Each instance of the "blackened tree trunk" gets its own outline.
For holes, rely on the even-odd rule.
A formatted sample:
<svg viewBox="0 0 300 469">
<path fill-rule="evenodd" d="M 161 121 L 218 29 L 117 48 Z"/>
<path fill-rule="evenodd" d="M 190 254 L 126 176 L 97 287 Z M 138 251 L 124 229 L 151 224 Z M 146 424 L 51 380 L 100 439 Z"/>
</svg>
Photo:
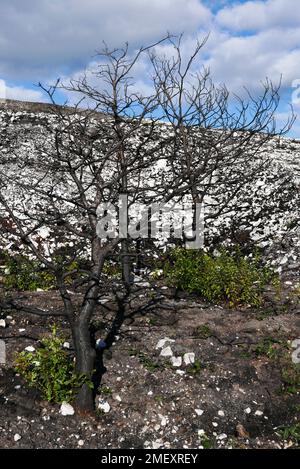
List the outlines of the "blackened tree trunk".
<svg viewBox="0 0 300 469">
<path fill-rule="evenodd" d="M 121 247 L 122 272 L 122 276 L 125 287 L 127 291 L 129 291 L 131 286 L 131 279 L 132 275 L 131 270 L 131 259 L 128 250 L 128 244 L 127 240 L 122 240 Z"/>
<path fill-rule="evenodd" d="M 74 341 L 76 365 L 75 370 L 78 375 L 85 375 L 89 380 L 92 376 L 95 365 L 96 352 L 92 346 L 89 326 L 89 322 L 84 319 L 78 319 L 73 326 L 72 331 L 73 341 Z M 85 382 L 80 389 L 76 397 L 75 404 L 78 410 L 83 413 L 93 411 L 94 407 L 93 390 Z"/>
</svg>

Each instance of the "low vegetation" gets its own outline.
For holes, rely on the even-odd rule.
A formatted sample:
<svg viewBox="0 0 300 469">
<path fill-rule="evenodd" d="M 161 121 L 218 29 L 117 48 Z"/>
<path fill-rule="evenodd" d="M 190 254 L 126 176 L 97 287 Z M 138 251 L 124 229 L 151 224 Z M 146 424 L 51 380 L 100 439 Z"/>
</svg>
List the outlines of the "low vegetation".
<svg viewBox="0 0 300 469">
<path fill-rule="evenodd" d="M 265 287 L 271 282 L 276 282 L 276 276 L 269 268 L 262 266 L 259 257 L 249 258 L 243 257 L 239 252 L 229 253 L 223 249 L 216 255 L 212 255 L 202 251 L 187 250 L 180 248 L 176 248 L 171 254 L 171 260 L 165 268 L 165 274 L 174 286 L 181 290 L 197 294 L 207 301 L 214 303 L 226 302 L 232 307 L 242 304 L 244 305 L 259 306 L 262 304 L 262 294 Z"/>
<path fill-rule="evenodd" d="M 74 362 L 64 347 L 65 338 L 60 337 L 55 327 L 53 327 L 51 335 L 42 339 L 40 346 L 36 351 L 23 351 L 16 354 L 15 361 L 15 369 L 25 380 L 29 386 L 39 390 L 44 398 L 51 402 L 59 403 L 72 401 L 75 397 L 76 393 L 81 386 L 85 383 L 92 387 L 91 378 L 84 375 L 79 375 L 75 373 L 75 366 Z"/>
<path fill-rule="evenodd" d="M 300 441 L 300 425 L 298 422 L 297 424 L 290 426 L 286 426 L 282 427 L 278 430 L 278 434 L 280 435 L 283 440 L 292 440 L 296 443 L 299 443 Z"/>
<path fill-rule="evenodd" d="M 48 290 L 54 285 L 54 277 L 42 266 L 40 262 L 30 259 L 24 255 L 10 256 L 6 254 L 5 257 L 5 270 L 3 279 L 4 286 L 6 290 L 31 291 L 35 291 L 38 289 Z"/>
<path fill-rule="evenodd" d="M 56 285 L 56 280 L 54 274 L 50 272 L 43 263 L 37 260 L 34 260 L 23 254 L 12 255 L 6 252 L 2 252 L 1 256 L 3 259 L 4 270 L 3 275 L 3 285 L 6 291 L 14 290 L 19 291 L 35 291 L 39 289 L 46 290 L 54 289 Z M 74 260 L 71 255 L 64 254 L 60 254 L 56 256 L 55 260 L 58 264 L 63 262 L 66 273 L 65 278 L 66 285 L 72 285 L 73 281 L 77 278 L 81 270 L 85 265 L 85 260 L 81 258 Z"/>
</svg>

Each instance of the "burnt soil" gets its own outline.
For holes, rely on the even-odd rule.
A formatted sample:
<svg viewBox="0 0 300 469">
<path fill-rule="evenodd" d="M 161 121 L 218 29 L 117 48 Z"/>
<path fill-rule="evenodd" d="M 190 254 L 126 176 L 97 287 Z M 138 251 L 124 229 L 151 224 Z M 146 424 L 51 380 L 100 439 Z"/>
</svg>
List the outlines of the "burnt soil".
<svg viewBox="0 0 300 469">
<path fill-rule="evenodd" d="M 180 295 L 174 299 L 173 292 L 164 287 L 155 291 L 156 298 L 161 298 L 150 308 L 143 308 L 154 294 L 151 289 L 138 291 L 136 303 L 118 331 L 111 347 L 104 351 L 103 360 L 105 368 L 96 402 L 99 398 L 110 404 L 110 412 L 85 416 L 63 416 L 59 413 L 60 405 L 48 403 L 33 389 L 28 387 L 24 381 L 13 369 L 14 354 L 30 345 L 37 347 L 39 339 L 48 332 L 54 321 L 13 311 L 0 316 L 6 320 L 6 328 L 0 328 L 0 337 L 7 343 L 7 364 L 0 368 L 0 448 L 7 448 L 230 448 L 297 448 L 300 441 L 288 433 L 284 440 L 282 429 L 294 428 L 300 420 L 300 403 L 299 384 L 291 389 L 282 376 L 292 369 L 291 342 L 300 336 L 300 319 L 298 301 L 267 305 L 259 309 L 214 306 L 203 303 L 199 298 Z M 96 338 L 105 338 L 112 323 L 113 313 L 108 307 L 110 300 L 108 296 L 107 303 L 99 306 L 94 322 Z M 161 349 L 157 348 L 158 341 L 165 338 L 173 339 L 164 347 L 170 346 L 176 358 L 190 352 L 195 354 L 195 363 L 174 368 L 169 358 L 160 356 Z M 36 292 L 25 294 L 27 301 L 41 307 L 49 305 L 54 308 L 59 302 L 56 292 Z M 72 349 L 68 326 L 63 320 L 56 321 L 70 343 L 70 354 Z M 17 441 L 13 440 L 16 434 L 22 437 Z"/>
</svg>

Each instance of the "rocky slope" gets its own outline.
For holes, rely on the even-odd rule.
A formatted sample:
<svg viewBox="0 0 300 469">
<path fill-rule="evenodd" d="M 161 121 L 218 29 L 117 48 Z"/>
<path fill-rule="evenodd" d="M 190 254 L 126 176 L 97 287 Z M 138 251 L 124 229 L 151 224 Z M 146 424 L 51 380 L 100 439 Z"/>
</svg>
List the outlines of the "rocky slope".
<svg viewBox="0 0 300 469">
<path fill-rule="evenodd" d="M 272 163 L 258 181 L 246 183 L 241 191 L 229 201 L 227 211 L 216 218 L 211 219 L 208 213 L 205 225 L 207 244 L 238 242 L 242 243 L 248 241 L 267 250 L 267 255 L 280 271 L 291 265 L 292 270 L 300 261 L 300 238 L 299 234 L 300 192 L 300 141 L 281 137 L 273 139 L 265 148 L 265 154 L 271 157 Z M 54 114 L 52 105 L 36 103 L 27 103 L 7 100 L 0 102 L 0 152 L 2 156 L 1 171 L 20 176 L 20 169 L 18 163 L 18 158 L 12 158 L 11 145 L 17 145 L 20 153 L 34 157 L 35 151 L 35 144 L 52 145 L 47 127 L 56 126 L 56 118 Z M 222 203 L 222 197 L 227 196 L 219 190 L 217 202 Z M 160 133 L 165 134 L 169 129 L 163 124 Z M 28 168 L 26 177 L 33 178 L 32 170 Z M 63 181 L 63 190 L 69 190 L 67 181 Z M 147 174 L 148 179 L 153 179 L 155 185 L 156 172 L 151 176 Z M 100 119 L 106 118 L 102 115 L 98 115 Z M 43 157 L 42 152 L 38 158 Z"/>
</svg>

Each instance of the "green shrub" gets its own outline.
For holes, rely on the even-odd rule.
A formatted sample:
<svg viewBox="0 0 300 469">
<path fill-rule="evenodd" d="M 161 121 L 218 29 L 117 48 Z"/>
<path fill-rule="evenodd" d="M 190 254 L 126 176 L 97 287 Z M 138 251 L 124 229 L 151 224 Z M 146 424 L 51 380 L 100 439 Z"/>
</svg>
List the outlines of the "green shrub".
<svg viewBox="0 0 300 469">
<path fill-rule="evenodd" d="M 66 350 L 64 350 L 63 345 L 65 338 L 59 337 L 57 333 L 56 327 L 53 327 L 51 336 L 42 339 L 40 348 L 33 352 L 24 351 L 17 354 L 15 360 L 15 370 L 25 379 L 29 386 L 38 389 L 46 400 L 53 402 L 60 403 L 65 401 L 68 402 L 73 400 L 79 388 L 85 383 L 92 387 L 91 378 L 84 375 L 79 375 L 75 373 L 75 366 L 73 361 L 69 356 Z"/>
<path fill-rule="evenodd" d="M 298 423 L 294 424 L 296 425 L 288 426 L 283 426 L 279 427 L 279 429 L 278 433 L 281 438 L 285 440 L 291 439 L 295 441 L 296 443 L 300 442 L 300 424 Z"/>
<path fill-rule="evenodd" d="M 260 266 L 259 258 L 249 259 L 241 256 L 239 252 L 231 254 L 222 249 L 217 257 L 201 251 L 189 250 L 178 248 L 171 253 L 171 260 L 165 267 L 165 274 L 177 288 L 191 293 L 197 293 L 206 300 L 210 302 L 228 302 L 231 307 L 240 304 L 249 304 L 252 306 L 259 306 L 262 301 L 262 292 L 264 288 L 275 276 L 269 269 Z"/>
<path fill-rule="evenodd" d="M 45 290 L 49 289 L 54 283 L 54 277 L 43 268 L 39 262 L 33 260 L 21 255 L 13 257 L 7 256 L 5 261 L 6 267 L 4 277 L 4 287 L 8 290 L 30 291 L 34 291 L 39 288 Z"/>
<path fill-rule="evenodd" d="M 283 383 L 283 390 L 288 393 L 292 394 L 296 394 L 300 392 L 300 368 L 299 364 L 290 364 L 289 362 L 289 364 L 282 368 L 281 371 L 281 375 Z"/>
<path fill-rule="evenodd" d="M 275 359 L 285 355 L 288 348 L 288 344 L 286 340 L 280 338 L 268 337 L 264 337 L 259 341 L 253 351 L 257 357 L 261 356 L 265 356 L 271 359 Z"/>
<path fill-rule="evenodd" d="M 30 259 L 23 255 L 10 256 L 6 253 L 4 261 L 5 263 L 4 282 L 4 286 L 7 290 L 30 291 L 36 291 L 37 289 L 48 290 L 56 285 L 56 281 L 55 276 L 45 268 L 45 266 L 39 261 Z M 72 259 L 68 256 L 64 257 L 59 254 L 52 259 L 57 266 L 61 266 L 65 274 L 65 285 L 72 285 L 73 281 L 78 278 L 78 273 L 84 264 L 84 260 L 80 258 L 76 260 Z"/>
</svg>

